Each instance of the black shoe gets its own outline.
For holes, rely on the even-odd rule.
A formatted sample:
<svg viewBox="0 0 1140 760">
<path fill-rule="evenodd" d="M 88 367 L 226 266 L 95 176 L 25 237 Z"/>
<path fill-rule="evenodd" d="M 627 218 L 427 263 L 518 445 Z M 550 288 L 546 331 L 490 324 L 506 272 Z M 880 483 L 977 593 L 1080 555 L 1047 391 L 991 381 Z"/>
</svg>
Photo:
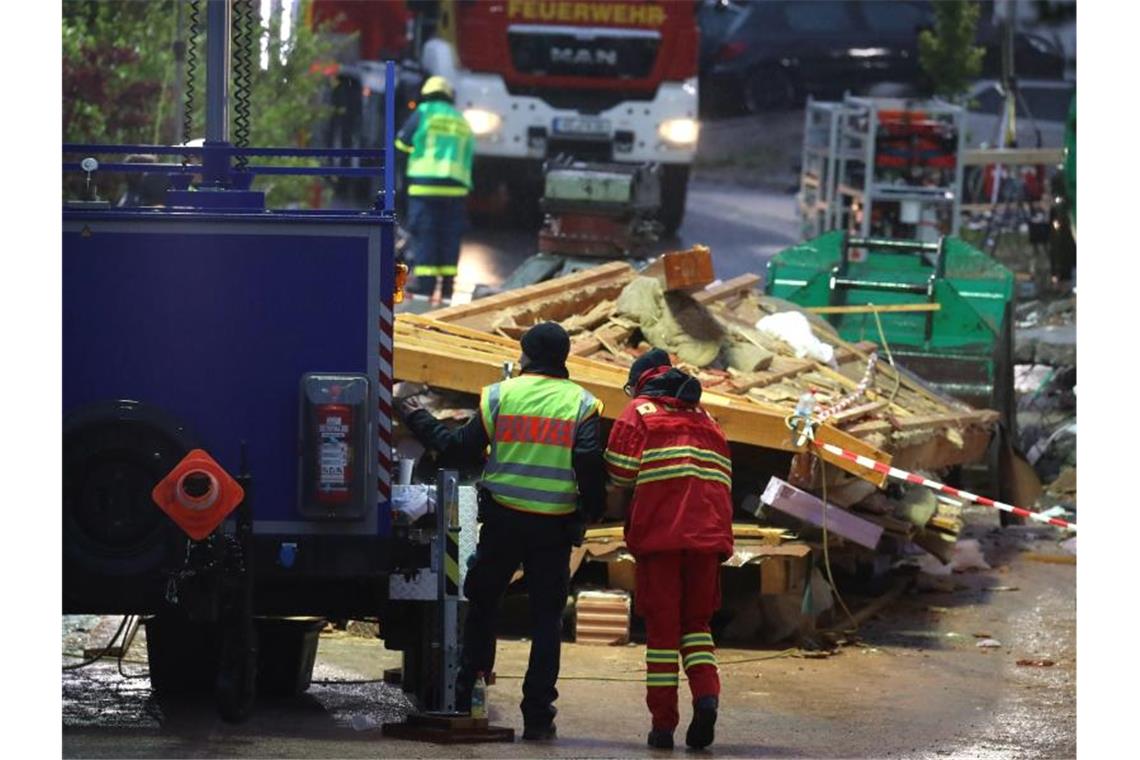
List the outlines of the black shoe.
<svg viewBox="0 0 1140 760">
<path fill-rule="evenodd" d="M 694 704 L 694 710 L 692 719 L 686 734 L 686 745 L 694 749 L 704 749 L 713 743 L 714 737 L 714 728 L 717 716 L 718 702 L 718 696 L 705 696 L 697 700 Z"/>
<path fill-rule="evenodd" d="M 653 729 L 649 732 L 647 742 L 649 747 L 657 749 L 666 749 L 670 750 L 674 748 L 674 742 L 673 733 L 669 731 Z"/>
<path fill-rule="evenodd" d="M 552 723 L 544 726 L 524 726 L 524 730 L 522 736 L 523 740 L 532 741 L 554 741 L 557 737 L 556 726 Z"/>
</svg>

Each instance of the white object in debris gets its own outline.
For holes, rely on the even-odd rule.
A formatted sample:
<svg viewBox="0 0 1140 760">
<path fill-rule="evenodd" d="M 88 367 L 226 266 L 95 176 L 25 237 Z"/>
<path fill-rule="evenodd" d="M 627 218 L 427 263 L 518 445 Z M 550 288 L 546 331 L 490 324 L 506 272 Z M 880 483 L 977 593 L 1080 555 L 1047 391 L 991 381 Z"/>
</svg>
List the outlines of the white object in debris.
<svg viewBox="0 0 1140 760">
<path fill-rule="evenodd" d="M 763 334 L 783 341 L 792 347 L 798 358 L 808 358 L 828 364 L 834 364 L 834 348 L 816 338 L 806 317 L 801 312 L 789 311 L 769 315 L 759 320 L 755 325 L 756 329 Z"/>
<path fill-rule="evenodd" d="M 982 552 L 980 544 L 975 538 L 974 539 L 960 540 L 955 544 L 950 566 L 954 572 L 964 572 L 971 569 L 988 570 L 992 567 L 987 563 Z"/>
<path fill-rule="evenodd" d="M 991 638 L 986 638 L 978 641 L 976 646 L 982 648 L 998 648 L 1002 647 L 1001 641 Z"/>
<path fill-rule="evenodd" d="M 392 490 L 392 505 L 393 511 L 405 517 L 409 523 L 414 522 L 424 515 L 433 511 L 433 506 L 430 487 L 422 484 L 414 485 L 393 485 Z"/>
</svg>

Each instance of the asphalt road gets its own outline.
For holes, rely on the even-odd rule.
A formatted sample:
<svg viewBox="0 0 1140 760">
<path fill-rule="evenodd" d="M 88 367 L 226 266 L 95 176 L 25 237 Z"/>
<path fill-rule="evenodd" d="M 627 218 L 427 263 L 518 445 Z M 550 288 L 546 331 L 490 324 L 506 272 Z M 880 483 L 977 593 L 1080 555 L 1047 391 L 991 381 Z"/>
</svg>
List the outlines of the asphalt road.
<svg viewBox="0 0 1140 760">
<path fill-rule="evenodd" d="M 996 529 L 996 513 L 977 510 L 970 517 L 970 534 L 980 539 L 990 570 L 931 577 L 860 627 L 859 642 L 826 659 L 805 658 L 777 649 L 721 648 L 722 704 L 713 753 L 717 757 L 1048 758 L 1075 756 L 1076 607 L 1074 558 L 1056 545 L 1060 534 L 1051 528 Z M 65 673 L 62 678 L 63 757 L 277 757 L 300 758 L 351 757 L 665 757 L 644 747 L 649 718 L 644 706 L 643 647 L 563 646 L 558 742 L 444 746 L 386 739 L 379 725 L 403 718 L 409 706 L 398 689 L 379 682 L 384 669 L 398 664 L 398 656 L 376 640 L 338 633 L 322 636 L 312 688 L 298 699 L 260 701 L 251 720 L 237 726 L 220 721 L 209 699 L 159 700 L 150 693 L 143 643 L 137 640 L 123 665 L 125 678 L 112 661 Z M 496 668 L 500 680 L 487 691 L 491 722 L 522 729 L 517 704 L 529 644 L 524 640 L 501 640 Z M 106 643 L 94 628 L 114 631 L 116 619 L 65 619 L 64 663 L 70 663 L 87 627 L 89 645 Z M 995 649 L 977 646 L 984 636 L 1001 642 Z M 682 736 L 689 714 L 682 699 Z M 867 600 L 847 597 L 856 608 Z"/>
<path fill-rule="evenodd" d="M 799 241 L 799 223 L 796 217 L 793 194 L 695 180 L 690 186 L 685 220 L 676 238 L 660 240 L 654 247 L 655 252 L 686 248 L 694 244 L 708 245 L 712 250 L 716 275 L 725 280 L 751 271 L 763 275 L 766 262 L 771 255 Z M 469 294 L 477 284 L 497 285 L 529 256 L 536 252 L 537 234 L 492 219 L 483 221 L 465 236 L 460 258 L 456 289 L 458 293 Z"/>
</svg>

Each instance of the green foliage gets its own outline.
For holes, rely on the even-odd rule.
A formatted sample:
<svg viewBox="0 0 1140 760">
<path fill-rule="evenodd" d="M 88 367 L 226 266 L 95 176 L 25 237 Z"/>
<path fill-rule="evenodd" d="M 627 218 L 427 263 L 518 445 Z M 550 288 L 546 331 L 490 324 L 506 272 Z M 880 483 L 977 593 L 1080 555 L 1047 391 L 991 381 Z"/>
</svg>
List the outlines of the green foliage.
<svg viewBox="0 0 1140 760">
<path fill-rule="evenodd" d="M 978 3 L 961 0 L 940 0 L 932 4 L 935 16 L 934 30 L 922 30 L 918 37 L 919 63 L 933 85 L 934 94 L 952 101 L 959 101 L 981 72 L 985 50 L 974 44 L 980 9 Z"/>
<path fill-rule="evenodd" d="M 174 45 L 178 33 L 176 0 L 64 0 L 63 9 L 63 135 L 65 142 L 138 143 L 176 144 L 181 138 L 181 125 L 176 120 L 176 98 L 185 97 L 176 91 Z M 267 27 L 260 26 L 260 2 L 253 3 L 255 23 L 250 100 L 250 145 L 268 147 L 307 146 L 332 109 L 321 101 L 327 88 L 326 75 L 317 72 L 313 65 L 331 59 L 332 42 L 304 24 L 304 12 L 299 13 L 284 45 L 281 40 L 281 2 L 273 2 L 274 11 Z M 206 0 L 202 0 L 196 49 L 198 63 L 194 78 L 194 100 L 190 131 L 184 139 L 204 138 L 206 61 Z M 255 185 L 268 192 L 267 203 L 276 206 L 305 202 L 317 177 L 266 177 Z M 268 66 L 261 69 L 260 52 L 262 39 L 268 43 Z M 183 4 L 185 38 L 189 38 L 190 18 L 189 3 Z M 231 89 L 231 118 L 236 112 Z M 273 163 L 302 163 L 282 160 Z"/>
</svg>

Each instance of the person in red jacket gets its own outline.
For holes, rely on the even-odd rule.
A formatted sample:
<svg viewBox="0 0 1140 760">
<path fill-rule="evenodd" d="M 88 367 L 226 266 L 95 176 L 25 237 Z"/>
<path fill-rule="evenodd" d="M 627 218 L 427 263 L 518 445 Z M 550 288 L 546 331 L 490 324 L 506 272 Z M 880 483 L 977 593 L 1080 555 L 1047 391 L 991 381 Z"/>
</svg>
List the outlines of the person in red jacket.
<svg viewBox="0 0 1140 760">
<path fill-rule="evenodd" d="M 673 733 L 679 722 L 678 702 L 679 658 L 687 674 L 693 702 L 693 716 L 686 735 L 686 745 L 700 750 L 713 742 L 720 687 L 710 620 L 720 603 L 719 567 L 733 549 L 730 452 L 723 430 L 699 404 L 701 386 L 697 379 L 671 366 L 667 353 L 654 348 L 633 363 L 625 390 L 632 399 L 613 426 L 604 458 L 619 501 L 628 503 L 624 540 L 636 560 L 635 604 L 637 612 L 645 619 L 647 634 L 646 666 L 647 705 L 653 718 L 647 744 L 655 748 L 673 748 Z"/>
</svg>

